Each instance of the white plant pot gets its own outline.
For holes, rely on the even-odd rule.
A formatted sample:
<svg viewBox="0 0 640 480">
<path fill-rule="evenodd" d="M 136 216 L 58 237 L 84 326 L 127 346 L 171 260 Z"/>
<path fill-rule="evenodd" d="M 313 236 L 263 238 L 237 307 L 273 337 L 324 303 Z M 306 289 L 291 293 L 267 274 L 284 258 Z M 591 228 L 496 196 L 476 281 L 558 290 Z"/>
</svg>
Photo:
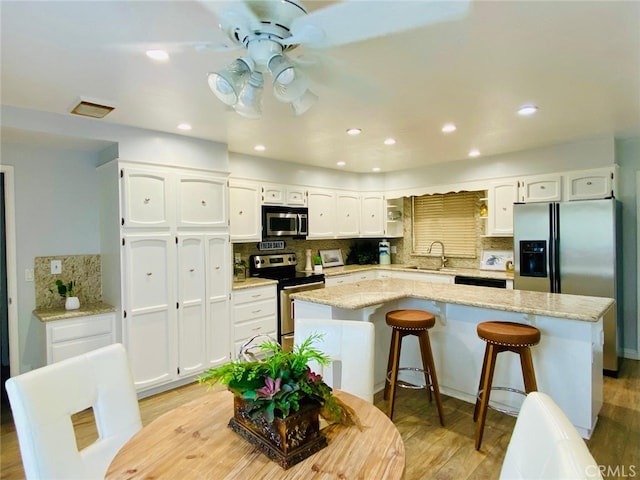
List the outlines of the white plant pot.
<svg viewBox="0 0 640 480">
<path fill-rule="evenodd" d="M 65 304 L 65 309 L 68 310 L 72 310 L 79 309 L 80 307 L 79 297 L 66 297 Z"/>
<path fill-rule="evenodd" d="M 323 266 L 321 265 L 314 265 L 314 272 L 317 273 L 322 273 L 323 270 Z"/>
</svg>

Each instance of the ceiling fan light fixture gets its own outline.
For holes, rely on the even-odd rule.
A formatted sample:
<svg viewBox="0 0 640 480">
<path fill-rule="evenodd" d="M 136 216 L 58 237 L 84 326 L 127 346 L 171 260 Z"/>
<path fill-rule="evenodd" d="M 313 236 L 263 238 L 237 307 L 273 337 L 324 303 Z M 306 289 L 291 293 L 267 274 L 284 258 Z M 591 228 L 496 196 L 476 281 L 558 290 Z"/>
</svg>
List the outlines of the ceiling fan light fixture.
<svg viewBox="0 0 640 480">
<path fill-rule="evenodd" d="M 251 76 L 252 66 L 249 59 L 239 58 L 225 68 L 217 72 L 212 72 L 207 75 L 208 84 L 213 93 L 225 104 L 231 106 L 235 105 L 238 101 L 240 92 L 244 89 Z"/>
<path fill-rule="evenodd" d="M 262 116 L 262 107 L 263 81 L 263 75 L 259 72 L 252 72 L 249 81 L 243 88 L 238 97 L 237 102 L 234 107 L 237 113 L 246 118 L 257 119 Z"/>
<path fill-rule="evenodd" d="M 284 55 L 275 55 L 269 62 L 269 70 L 273 78 L 273 92 L 275 97 L 281 102 L 289 103 L 303 96 L 307 90 L 308 84 L 307 80 Z"/>
<path fill-rule="evenodd" d="M 290 104 L 296 116 L 302 115 L 312 107 L 317 101 L 319 97 L 311 91 L 307 89 L 301 96 L 293 100 Z"/>
</svg>

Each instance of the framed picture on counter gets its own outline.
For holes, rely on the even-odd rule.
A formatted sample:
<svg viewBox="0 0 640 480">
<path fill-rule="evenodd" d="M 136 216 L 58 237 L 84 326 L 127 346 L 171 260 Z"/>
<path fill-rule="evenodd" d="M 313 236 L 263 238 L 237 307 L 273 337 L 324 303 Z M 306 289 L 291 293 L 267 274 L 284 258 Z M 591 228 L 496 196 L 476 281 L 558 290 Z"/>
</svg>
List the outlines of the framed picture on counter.
<svg viewBox="0 0 640 480">
<path fill-rule="evenodd" d="M 340 266 L 344 265 L 343 257 L 340 249 L 335 249 L 331 250 L 319 250 L 319 252 L 322 262 L 323 267 L 327 267 Z"/>
<path fill-rule="evenodd" d="M 480 270 L 490 270 L 505 271 L 507 262 L 509 261 L 513 262 L 513 251 L 489 250 L 482 251 Z"/>
</svg>

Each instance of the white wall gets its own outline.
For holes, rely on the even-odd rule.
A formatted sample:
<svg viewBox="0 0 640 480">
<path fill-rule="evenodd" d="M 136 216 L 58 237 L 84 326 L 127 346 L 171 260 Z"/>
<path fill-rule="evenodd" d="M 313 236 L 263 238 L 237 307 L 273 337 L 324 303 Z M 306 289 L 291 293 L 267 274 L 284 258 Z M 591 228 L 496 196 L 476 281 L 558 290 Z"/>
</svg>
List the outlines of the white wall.
<svg viewBox="0 0 640 480">
<path fill-rule="evenodd" d="M 19 344 L 20 348 L 19 371 L 23 372 L 43 365 L 45 361 L 44 325 L 30 313 L 36 308 L 34 282 L 25 282 L 25 269 L 33 269 L 35 256 L 46 256 L 76 254 L 100 254 L 99 225 L 99 197 L 95 194 L 100 190 L 95 167 L 98 160 L 97 154 L 34 146 L 3 143 L 1 147 L 2 163 L 14 167 L 16 236 Z"/>
</svg>

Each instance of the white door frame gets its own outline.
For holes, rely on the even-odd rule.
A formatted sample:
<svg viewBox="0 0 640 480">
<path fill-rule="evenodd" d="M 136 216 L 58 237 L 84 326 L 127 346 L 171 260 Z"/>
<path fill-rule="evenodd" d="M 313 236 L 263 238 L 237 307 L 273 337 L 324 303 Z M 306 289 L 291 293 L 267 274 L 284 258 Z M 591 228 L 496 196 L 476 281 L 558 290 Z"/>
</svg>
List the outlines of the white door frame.
<svg viewBox="0 0 640 480">
<path fill-rule="evenodd" d="M 640 171 L 636 171 L 636 216 L 637 232 L 636 236 L 637 244 L 636 250 L 637 264 L 637 279 L 636 318 L 637 337 L 636 350 L 637 359 L 640 359 Z"/>
<path fill-rule="evenodd" d="M 17 285 L 17 276 L 15 211 L 14 171 L 12 166 L 8 166 L 0 165 L 0 172 L 4 173 L 4 180 L 6 236 L 7 278 L 8 308 L 8 329 L 10 357 L 10 376 L 14 376 L 19 374 L 19 333 L 17 308 L 18 304 Z"/>
</svg>

